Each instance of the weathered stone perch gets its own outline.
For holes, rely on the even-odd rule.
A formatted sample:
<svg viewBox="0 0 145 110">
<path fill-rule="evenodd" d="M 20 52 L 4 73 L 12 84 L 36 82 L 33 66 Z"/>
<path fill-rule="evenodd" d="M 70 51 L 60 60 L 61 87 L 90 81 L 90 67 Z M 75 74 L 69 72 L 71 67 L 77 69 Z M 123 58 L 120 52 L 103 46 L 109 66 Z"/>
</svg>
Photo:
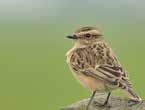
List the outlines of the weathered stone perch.
<svg viewBox="0 0 145 110">
<path fill-rule="evenodd" d="M 128 104 L 128 99 L 110 96 L 108 104 L 108 106 L 102 107 L 97 104 L 96 101 L 100 103 L 103 103 L 106 97 L 107 96 L 103 96 L 101 95 L 99 96 L 95 96 L 94 101 L 92 101 L 92 103 L 89 108 L 89 110 L 145 110 L 145 101 L 143 101 L 137 104 L 130 106 Z M 71 105 L 69 105 L 61 109 L 62 110 L 86 110 L 86 106 L 88 103 L 89 99 L 86 99 L 82 100 Z"/>
</svg>

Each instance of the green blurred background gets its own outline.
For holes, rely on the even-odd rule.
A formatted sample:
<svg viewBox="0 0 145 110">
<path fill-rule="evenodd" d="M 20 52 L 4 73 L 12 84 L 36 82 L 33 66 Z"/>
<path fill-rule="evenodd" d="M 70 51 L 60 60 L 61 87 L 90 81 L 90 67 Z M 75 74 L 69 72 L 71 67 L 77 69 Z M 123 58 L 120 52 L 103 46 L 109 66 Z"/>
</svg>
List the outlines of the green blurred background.
<svg viewBox="0 0 145 110">
<path fill-rule="evenodd" d="M 1 0 L 0 3 L 0 110 L 56 110 L 74 102 L 90 96 L 90 92 L 82 87 L 73 77 L 66 63 L 66 59 L 65 54 L 68 49 L 72 47 L 73 42 L 65 38 L 65 36 L 71 34 L 76 28 L 84 26 L 96 26 L 102 31 L 123 65 L 128 72 L 135 89 L 142 97 L 145 97 L 145 88 L 144 86 L 145 82 L 144 77 L 145 79 L 145 62 L 144 58 L 145 54 L 145 17 L 144 13 L 145 9 L 145 1 L 141 0 L 76 0 L 78 1 L 72 0 Z M 113 94 L 123 96 L 122 92 L 118 91 Z"/>
</svg>

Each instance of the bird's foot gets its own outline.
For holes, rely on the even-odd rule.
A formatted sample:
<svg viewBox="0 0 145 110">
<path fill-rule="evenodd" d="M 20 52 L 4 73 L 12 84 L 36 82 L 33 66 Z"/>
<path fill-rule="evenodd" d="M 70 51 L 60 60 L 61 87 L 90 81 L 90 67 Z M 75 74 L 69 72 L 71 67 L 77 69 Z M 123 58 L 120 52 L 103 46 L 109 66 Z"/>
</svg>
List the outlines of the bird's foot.
<svg viewBox="0 0 145 110">
<path fill-rule="evenodd" d="M 112 106 L 108 105 L 108 101 L 105 101 L 103 105 L 101 106 L 105 106 L 110 108 Z"/>
<path fill-rule="evenodd" d="M 96 106 L 101 107 L 105 107 L 110 108 L 111 107 L 110 104 L 109 106 L 107 102 L 103 103 L 103 104 L 96 101 L 95 101 L 92 103 Z"/>
</svg>

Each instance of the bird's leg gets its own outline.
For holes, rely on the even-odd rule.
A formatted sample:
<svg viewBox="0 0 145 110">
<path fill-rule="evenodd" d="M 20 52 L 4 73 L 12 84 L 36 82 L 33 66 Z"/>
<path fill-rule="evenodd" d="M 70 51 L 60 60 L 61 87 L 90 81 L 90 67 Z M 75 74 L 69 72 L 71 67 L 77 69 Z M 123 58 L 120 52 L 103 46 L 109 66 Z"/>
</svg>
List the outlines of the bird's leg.
<svg viewBox="0 0 145 110">
<path fill-rule="evenodd" d="M 104 106 L 108 104 L 109 98 L 111 94 L 111 92 L 109 92 L 107 96 L 106 100 L 103 105 L 104 105 Z"/>
<path fill-rule="evenodd" d="M 91 95 L 90 99 L 86 108 L 86 110 L 89 110 L 89 107 L 96 93 L 96 91 L 93 91 L 92 95 Z"/>
</svg>

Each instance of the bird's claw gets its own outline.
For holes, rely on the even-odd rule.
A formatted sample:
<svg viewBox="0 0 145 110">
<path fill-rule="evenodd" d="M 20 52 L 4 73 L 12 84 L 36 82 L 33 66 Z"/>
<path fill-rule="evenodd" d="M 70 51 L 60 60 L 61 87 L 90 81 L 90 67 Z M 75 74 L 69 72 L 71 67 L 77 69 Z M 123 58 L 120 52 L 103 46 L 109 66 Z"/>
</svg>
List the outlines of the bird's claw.
<svg viewBox="0 0 145 110">
<path fill-rule="evenodd" d="M 106 107 L 110 108 L 111 106 L 106 103 L 102 104 L 96 101 L 95 101 L 92 103 L 96 106 L 102 107 Z"/>
</svg>

